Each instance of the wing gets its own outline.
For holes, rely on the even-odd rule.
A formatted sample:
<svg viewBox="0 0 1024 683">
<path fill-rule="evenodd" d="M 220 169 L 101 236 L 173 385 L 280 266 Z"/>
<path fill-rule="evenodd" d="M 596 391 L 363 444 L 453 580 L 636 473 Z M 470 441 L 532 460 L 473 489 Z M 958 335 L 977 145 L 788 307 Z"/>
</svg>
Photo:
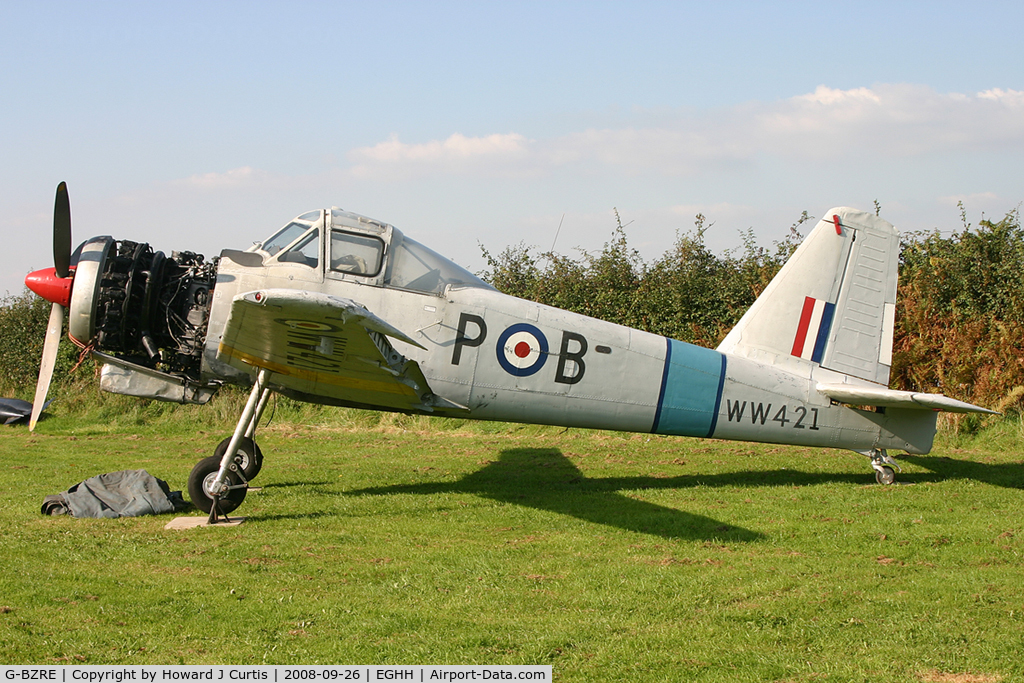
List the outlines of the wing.
<svg viewBox="0 0 1024 683">
<path fill-rule="evenodd" d="M 864 405 L 929 410 L 940 410 L 950 412 L 966 413 L 973 412 L 991 414 L 998 414 L 997 412 L 941 395 L 887 389 L 847 384 L 818 384 L 816 389 L 836 402 L 854 405 Z"/>
<path fill-rule="evenodd" d="M 272 384 L 316 397 L 379 407 L 430 412 L 435 408 L 467 409 L 433 393 L 417 363 L 403 356 L 390 343 L 388 336 L 424 349 L 420 344 L 354 301 L 315 292 L 281 289 L 268 289 L 239 294 L 233 299 L 217 354 L 217 359 L 247 372 L 253 367 L 265 368 L 273 373 Z"/>
</svg>

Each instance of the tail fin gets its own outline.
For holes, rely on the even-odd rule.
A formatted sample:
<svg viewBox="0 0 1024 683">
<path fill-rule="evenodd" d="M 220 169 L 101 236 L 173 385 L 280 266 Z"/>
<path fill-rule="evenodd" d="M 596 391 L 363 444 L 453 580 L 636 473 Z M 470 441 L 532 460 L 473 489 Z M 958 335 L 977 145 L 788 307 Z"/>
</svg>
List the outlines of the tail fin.
<svg viewBox="0 0 1024 683">
<path fill-rule="evenodd" d="M 719 346 L 717 351 L 743 356 L 810 374 L 813 365 L 888 387 L 891 362 L 898 271 L 899 235 L 892 225 L 872 214 L 843 207 L 830 210 L 811 232 L 786 264 Z"/>
</svg>

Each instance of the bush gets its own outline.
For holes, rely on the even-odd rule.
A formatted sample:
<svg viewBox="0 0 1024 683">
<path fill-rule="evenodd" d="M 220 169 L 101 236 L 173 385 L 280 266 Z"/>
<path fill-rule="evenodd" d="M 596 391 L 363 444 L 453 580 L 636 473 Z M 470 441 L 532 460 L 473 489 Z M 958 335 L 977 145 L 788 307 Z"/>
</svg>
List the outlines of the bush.
<svg viewBox="0 0 1024 683">
<path fill-rule="evenodd" d="M 899 300 L 894 349 L 893 386 L 910 390 L 938 391 L 960 399 L 1005 411 L 1021 412 L 1024 388 L 1024 310 L 1024 236 L 1017 211 L 1013 211 L 997 222 L 983 220 L 975 230 L 966 221 L 962 231 L 944 239 L 937 231 L 905 235 L 901 253 Z"/>
<path fill-rule="evenodd" d="M 51 307 L 50 303 L 26 289 L 19 295 L 11 295 L 0 299 L 0 389 L 5 395 L 30 392 L 37 380 Z M 77 350 L 64 334 L 61 339 L 52 382 L 57 384 L 67 381 L 70 370 L 77 361 Z"/>
<path fill-rule="evenodd" d="M 583 253 L 578 259 L 550 252 L 538 254 L 523 244 L 508 248 L 495 257 L 483 248 L 489 269 L 483 277 L 503 292 L 597 318 L 704 346 L 716 346 L 771 280 L 802 240 L 799 227 L 810 218 L 804 213 L 792 227 L 788 237 L 771 251 L 758 247 L 752 230 L 744 232 L 742 253 L 717 255 L 710 251 L 703 240 L 709 225 L 703 215 L 697 215 L 693 231 L 678 233 L 673 248 L 649 265 L 629 245 L 625 227 L 616 211 L 616 225 L 609 240 L 598 254 Z"/>
</svg>

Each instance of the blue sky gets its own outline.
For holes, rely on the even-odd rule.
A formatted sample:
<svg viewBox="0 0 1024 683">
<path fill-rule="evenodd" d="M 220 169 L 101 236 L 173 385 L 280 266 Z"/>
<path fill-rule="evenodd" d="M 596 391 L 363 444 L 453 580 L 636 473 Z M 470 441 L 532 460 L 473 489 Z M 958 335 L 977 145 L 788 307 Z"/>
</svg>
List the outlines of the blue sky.
<svg viewBox="0 0 1024 683">
<path fill-rule="evenodd" d="M 548 249 L 561 220 L 557 250 L 598 250 L 614 228 L 613 206 L 618 208 L 632 242 L 649 260 L 659 256 L 701 211 L 712 224 L 706 239 L 716 251 L 737 247 L 740 231 L 752 227 L 764 245 L 782 236 L 804 209 L 816 217 L 837 204 L 870 209 L 878 199 L 884 216 L 902 230 L 957 229 L 961 200 L 971 221 L 1003 215 L 1024 200 L 1024 41 L 1024 3 L 890 2 L 851 3 L 657 2 L 234 3 L 230 2 L 0 2 L 0 233 L 13 248 L 0 252 L 0 291 L 20 292 L 26 270 L 49 266 L 53 191 L 60 179 L 69 182 L 76 242 L 98 233 L 149 242 L 160 250 L 194 250 L 213 256 L 226 247 L 243 248 L 308 209 L 336 205 L 386 221 L 476 271 L 483 267 L 479 243 L 494 252 L 520 241 Z"/>
</svg>

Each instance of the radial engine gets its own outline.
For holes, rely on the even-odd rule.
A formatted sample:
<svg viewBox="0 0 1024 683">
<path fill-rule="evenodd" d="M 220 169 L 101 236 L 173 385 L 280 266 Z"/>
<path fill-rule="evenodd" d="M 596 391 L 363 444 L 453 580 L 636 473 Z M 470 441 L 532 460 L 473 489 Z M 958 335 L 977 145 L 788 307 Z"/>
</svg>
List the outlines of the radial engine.
<svg viewBox="0 0 1024 683">
<path fill-rule="evenodd" d="M 206 403 L 219 385 L 201 380 L 202 359 L 217 273 L 218 258 L 208 262 L 201 253 L 175 251 L 168 256 L 146 244 L 104 236 L 87 240 L 70 259 L 69 277 L 59 279 L 42 270 L 30 275 L 27 282 L 32 289 L 68 309 L 68 334 L 74 342 L 93 353 L 101 365 L 101 388 L 111 392 L 184 403 Z M 38 291 L 52 285 L 66 288 L 59 301 L 52 294 Z"/>
</svg>

